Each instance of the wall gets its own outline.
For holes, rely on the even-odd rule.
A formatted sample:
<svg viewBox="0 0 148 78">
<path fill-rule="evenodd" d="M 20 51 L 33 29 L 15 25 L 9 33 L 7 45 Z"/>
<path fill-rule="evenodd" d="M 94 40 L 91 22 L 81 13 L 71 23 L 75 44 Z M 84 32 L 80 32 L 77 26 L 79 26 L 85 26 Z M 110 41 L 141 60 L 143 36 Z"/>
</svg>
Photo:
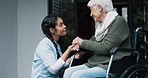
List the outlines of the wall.
<svg viewBox="0 0 148 78">
<path fill-rule="evenodd" d="M 0 78 L 17 78 L 17 0 L 0 0 Z"/>
<path fill-rule="evenodd" d="M 38 43 L 42 38 L 43 36 L 42 32 L 40 28 L 41 26 L 40 27 L 41 22 L 43 19 L 47 14 L 47 0 L 18 0 L 18 78 L 30 78 L 31 71 L 31 67 L 33 58 L 33 54 L 35 51 L 35 49 Z"/>
<path fill-rule="evenodd" d="M 31 65 L 33 58 L 33 54 L 38 43 L 43 37 L 43 35 L 40 29 L 40 25 L 42 20 L 47 14 L 47 0 L 0 0 L 0 78 L 30 78 L 31 72 Z"/>
</svg>

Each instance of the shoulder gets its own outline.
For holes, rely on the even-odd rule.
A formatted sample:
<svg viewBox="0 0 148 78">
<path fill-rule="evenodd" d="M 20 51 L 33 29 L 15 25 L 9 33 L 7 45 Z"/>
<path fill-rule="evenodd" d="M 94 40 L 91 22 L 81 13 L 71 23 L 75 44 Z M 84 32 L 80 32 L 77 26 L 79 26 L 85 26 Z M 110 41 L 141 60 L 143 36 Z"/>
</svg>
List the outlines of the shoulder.
<svg viewBox="0 0 148 78">
<path fill-rule="evenodd" d="M 121 29 L 128 29 L 128 25 L 124 18 L 123 17 L 118 15 L 117 17 L 116 15 L 116 17 L 112 23 L 110 24 L 110 28 Z"/>
<path fill-rule="evenodd" d="M 122 38 L 127 38 L 128 35 L 129 37 L 130 32 L 129 27 L 127 23 L 123 17 L 118 15 L 119 16 L 116 16 L 115 20 L 111 23 L 113 24 L 110 24 L 109 30 L 108 34 L 112 34 L 110 35 L 115 34 L 113 35 L 120 39 L 123 40 L 125 40 Z"/>
<path fill-rule="evenodd" d="M 117 15 L 115 19 L 121 20 L 125 20 L 124 19 L 122 16 L 118 15 Z"/>
<path fill-rule="evenodd" d="M 45 44 L 52 44 L 52 41 L 46 37 L 42 39 L 39 43 L 40 45 Z"/>
<path fill-rule="evenodd" d="M 40 41 L 37 46 L 37 49 L 46 48 L 53 47 L 54 46 L 51 40 L 46 37 Z"/>
<path fill-rule="evenodd" d="M 116 16 L 115 20 L 112 22 L 114 23 L 120 24 L 123 25 L 121 24 L 125 25 L 126 24 L 127 26 L 127 23 L 125 19 L 121 16 L 117 15 L 119 16 Z"/>
</svg>

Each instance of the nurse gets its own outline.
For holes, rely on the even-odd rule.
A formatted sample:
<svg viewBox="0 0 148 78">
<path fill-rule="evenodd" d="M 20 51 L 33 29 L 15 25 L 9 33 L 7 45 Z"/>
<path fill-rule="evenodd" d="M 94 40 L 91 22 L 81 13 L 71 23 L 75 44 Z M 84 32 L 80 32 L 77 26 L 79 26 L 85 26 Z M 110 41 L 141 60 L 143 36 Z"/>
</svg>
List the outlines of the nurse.
<svg viewBox="0 0 148 78">
<path fill-rule="evenodd" d="M 32 65 L 32 71 L 31 78 L 59 78 L 59 72 L 61 68 L 68 66 L 68 62 L 69 63 L 67 59 L 68 59 L 70 53 L 74 51 L 74 49 L 72 45 L 68 47 L 66 51 L 62 54 L 60 46 L 58 42 L 59 38 L 62 36 L 66 35 L 67 31 L 66 33 L 66 26 L 65 26 L 63 21 L 62 18 L 61 18 L 57 16 L 51 15 L 53 16 L 46 16 L 42 22 L 41 26 L 42 30 L 46 37 L 41 40 L 37 46 L 36 50 L 34 54 L 34 59 Z"/>
</svg>

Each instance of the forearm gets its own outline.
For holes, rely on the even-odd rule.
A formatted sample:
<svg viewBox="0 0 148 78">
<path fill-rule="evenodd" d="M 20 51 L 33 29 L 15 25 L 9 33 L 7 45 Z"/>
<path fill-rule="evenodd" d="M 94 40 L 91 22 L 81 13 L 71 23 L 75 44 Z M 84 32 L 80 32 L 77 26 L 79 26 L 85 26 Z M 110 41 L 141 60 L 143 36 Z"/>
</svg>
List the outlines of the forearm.
<svg viewBox="0 0 148 78">
<path fill-rule="evenodd" d="M 109 50 L 114 47 L 117 46 L 119 46 L 122 42 L 123 41 L 116 39 L 112 39 L 114 40 L 104 40 L 100 42 L 88 40 L 84 40 L 82 43 L 81 47 L 85 49 L 89 50 L 96 53 L 97 54 L 109 55 Z"/>
<path fill-rule="evenodd" d="M 64 61 L 66 61 L 68 58 L 70 54 L 70 53 L 67 49 L 60 58 Z"/>
<path fill-rule="evenodd" d="M 52 65 L 47 68 L 50 73 L 55 74 L 62 68 L 64 67 L 68 67 L 71 61 L 71 58 L 67 59 L 66 62 L 62 59 L 60 58 L 55 62 L 56 63 Z"/>
<path fill-rule="evenodd" d="M 65 63 L 60 57 L 55 63 L 47 68 L 50 73 L 55 74 L 64 66 Z"/>
</svg>

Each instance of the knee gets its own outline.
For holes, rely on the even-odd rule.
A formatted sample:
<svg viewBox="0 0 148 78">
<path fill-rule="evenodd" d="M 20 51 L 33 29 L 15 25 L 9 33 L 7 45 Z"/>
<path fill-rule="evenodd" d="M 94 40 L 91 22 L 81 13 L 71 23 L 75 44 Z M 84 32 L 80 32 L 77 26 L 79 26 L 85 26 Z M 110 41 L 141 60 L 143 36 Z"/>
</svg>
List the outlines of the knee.
<svg viewBox="0 0 148 78">
<path fill-rule="evenodd" d="M 70 78 L 73 71 L 72 68 L 67 68 L 64 72 L 63 78 Z"/>
<path fill-rule="evenodd" d="M 70 73 L 68 72 L 72 72 L 71 68 L 67 68 L 64 73 L 65 74 Z"/>
</svg>

